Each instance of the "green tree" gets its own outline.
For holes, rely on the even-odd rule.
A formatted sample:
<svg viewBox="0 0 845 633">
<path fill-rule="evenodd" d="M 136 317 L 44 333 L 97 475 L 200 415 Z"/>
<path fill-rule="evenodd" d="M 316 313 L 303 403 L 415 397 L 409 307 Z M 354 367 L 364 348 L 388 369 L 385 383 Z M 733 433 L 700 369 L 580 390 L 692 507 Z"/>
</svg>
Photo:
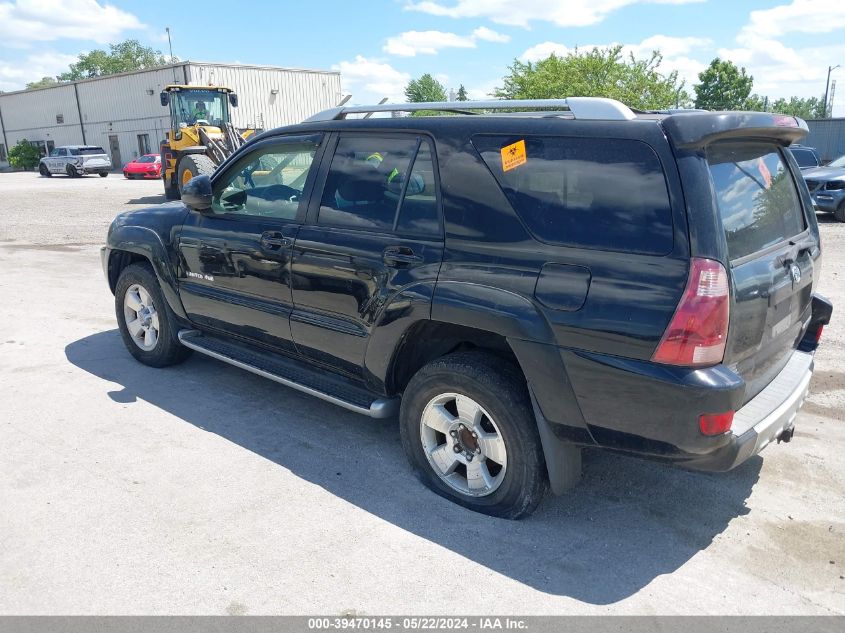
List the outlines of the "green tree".
<svg viewBox="0 0 845 633">
<path fill-rule="evenodd" d="M 503 78 L 503 87 L 495 89 L 494 96 L 507 99 L 546 99 L 579 96 L 605 97 L 616 99 L 631 107 L 642 109 L 660 109 L 689 105 L 690 98 L 676 70 L 665 74 L 660 71 L 663 55 L 654 50 L 649 58 L 639 59 L 632 54 L 625 57 L 622 53 L 622 45 L 605 48 L 594 48 L 587 52 L 576 50 L 563 56 L 552 54 L 547 58 L 536 62 L 523 62 L 517 59 L 509 69 L 511 73 Z"/>
<path fill-rule="evenodd" d="M 447 101 L 447 95 L 444 86 L 431 75 L 427 73 L 422 75 L 419 79 L 414 79 L 409 82 L 405 89 L 405 95 L 409 102 L 413 103 L 428 102 L 440 102 Z"/>
<path fill-rule="evenodd" d="M 15 168 L 21 168 L 25 170 L 29 170 L 35 168 L 39 163 L 41 157 L 38 148 L 33 145 L 27 140 L 23 139 L 8 151 L 8 156 L 10 165 Z"/>
<path fill-rule="evenodd" d="M 161 52 L 150 47 L 142 46 L 138 40 L 131 39 L 117 44 L 109 44 L 109 52 L 100 49 L 96 49 L 88 53 L 80 54 L 77 62 L 71 65 L 69 71 L 59 75 L 58 80 L 63 81 L 70 81 L 143 69 L 159 67 L 168 63 L 168 59 L 163 56 Z"/>
<path fill-rule="evenodd" d="M 746 110 L 753 85 L 753 76 L 747 74 L 744 67 L 739 69 L 732 61 L 715 58 L 705 70 L 698 75 L 700 83 L 693 86 L 696 95 L 694 107 L 709 110 Z"/>
<path fill-rule="evenodd" d="M 39 80 L 34 82 L 30 82 L 26 84 L 26 90 L 32 89 L 48 87 L 56 85 L 59 83 L 54 77 L 44 76 Z"/>
<path fill-rule="evenodd" d="M 457 92 L 456 99 L 458 101 L 467 101 L 468 99 L 467 92 L 463 84 L 461 84 Z"/>
<path fill-rule="evenodd" d="M 793 96 L 788 99 L 782 98 L 778 99 L 771 105 L 770 110 L 774 112 L 796 116 L 805 119 L 825 118 L 825 110 L 822 98 L 810 97 L 805 99 Z"/>
</svg>

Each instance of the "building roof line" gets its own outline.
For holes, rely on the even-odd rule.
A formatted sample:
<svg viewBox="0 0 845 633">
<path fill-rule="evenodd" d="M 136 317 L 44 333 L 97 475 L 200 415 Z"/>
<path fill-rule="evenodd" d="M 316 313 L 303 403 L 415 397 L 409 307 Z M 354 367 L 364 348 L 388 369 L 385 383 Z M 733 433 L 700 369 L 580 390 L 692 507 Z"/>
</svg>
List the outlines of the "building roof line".
<svg viewBox="0 0 845 633">
<path fill-rule="evenodd" d="M 116 78 L 190 66 L 228 68 L 246 68 L 284 72 L 321 74 L 330 75 L 339 75 L 341 71 L 292 68 L 274 66 L 228 63 L 209 62 L 185 60 L 175 63 L 153 67 L 64 82 L 58 82 L 53 85 L 29 89 L 23 89 L 0 93 L 0 99 L 8 96 L 69 87 L 80 84 Z"/>
</svg>

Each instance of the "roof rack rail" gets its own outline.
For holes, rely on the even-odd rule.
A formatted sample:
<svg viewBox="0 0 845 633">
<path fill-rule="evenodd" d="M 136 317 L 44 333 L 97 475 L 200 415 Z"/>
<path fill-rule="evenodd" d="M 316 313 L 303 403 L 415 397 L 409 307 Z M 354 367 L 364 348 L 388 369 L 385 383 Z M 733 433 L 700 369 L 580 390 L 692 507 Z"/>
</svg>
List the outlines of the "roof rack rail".
<svg viewBox="0 0 845 633">
<path fill-rule="evenodd" d="M 370 114 L 384 112 L 397 112 L 432 111 L 447 112 L 457 114 L 476 115 L 478 110 L 486 111 L 519 110 L 531 111 L 566 108 L 576 119 L 597 120 L 632 120 L 637 116 L 630 108 L 617 100 L 597 97 L 571 97 L 563 99 L 503 100 L 407 103 L 336 107 L 322 111 L 308 118 L 305 122 L 315 122 L 345 119 L 350 114 Z"/>
</svg>

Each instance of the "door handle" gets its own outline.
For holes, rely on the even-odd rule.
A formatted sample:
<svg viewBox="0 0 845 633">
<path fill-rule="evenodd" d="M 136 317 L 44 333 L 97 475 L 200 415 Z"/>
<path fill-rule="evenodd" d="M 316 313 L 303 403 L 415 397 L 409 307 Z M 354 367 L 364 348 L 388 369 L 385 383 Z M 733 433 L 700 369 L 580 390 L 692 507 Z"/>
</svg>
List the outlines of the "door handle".
<svg viewBox="0 0 845 633">
<path fill-rule="evenodd" d="M 291 240 L 283 235 L 279 232 L 264 232 L 261 237 L 260 242 L 263 247 L 270 249 L 277 249 L 287 247 L 291 245 Z"/>
<path fill-rule="evenodd" d="M 409 247 L 387 247 L 383 253 L 383 260 L 386 265 L 391 266 L 416 264 L 424 261 L 423 257 L 414 253 Z"/>
</svg>

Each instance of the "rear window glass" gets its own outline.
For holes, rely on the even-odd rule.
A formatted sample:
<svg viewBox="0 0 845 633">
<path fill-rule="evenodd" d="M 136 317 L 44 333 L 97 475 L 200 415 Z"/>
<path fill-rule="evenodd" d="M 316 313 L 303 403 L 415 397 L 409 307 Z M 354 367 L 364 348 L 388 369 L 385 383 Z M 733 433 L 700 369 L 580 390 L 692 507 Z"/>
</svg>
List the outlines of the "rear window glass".
<svg viewBox="0 0 845 633">
<path fill-rule="evenodd" d="M 96 155 L 106 153 L 102 147 L 86 147 L 78 149 L 78 155 Z"/>
<path fill-rule="evenodd" d="M 814 167 L 819 165 L 819 162 L 816 156 L 811 150 L 805 149 L 790 149 L 791 152 L 797 163 L 801 167 Z"/>
<path fill-rule="evenodd" d="M 664 172 L 657 156 L 651 147 L 639 141 L 619 139 L 589 139 L 558 137 L 517 137 L 480 135 L 473 138 L 473 142 L 511 203 L 532 233 L 542 241 L 564 245 L 604 250 L 660 255 L 670 253 L 673 245 L 671 209 Z"/>
<path fill-rule="evenodd" d="M 800 201 L 794 181 L 777 147 L 762 143 L 723 143 L 710 146 L 707 155 L 723 226 L 731 259 L 741 258 L 786 240 L 802 232 L 806 226 Z"/>
</svg>

